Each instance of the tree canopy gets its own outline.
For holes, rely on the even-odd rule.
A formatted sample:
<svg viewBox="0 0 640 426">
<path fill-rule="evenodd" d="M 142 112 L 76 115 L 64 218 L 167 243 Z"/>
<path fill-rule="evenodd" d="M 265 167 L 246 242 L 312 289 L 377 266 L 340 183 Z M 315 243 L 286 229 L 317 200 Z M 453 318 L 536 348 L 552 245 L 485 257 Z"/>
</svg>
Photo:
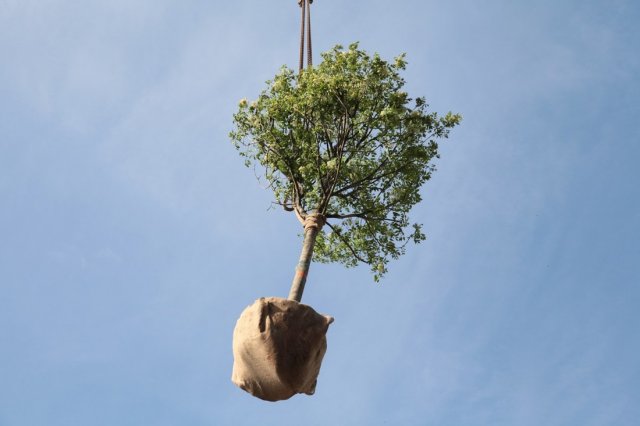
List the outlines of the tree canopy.
<svg viewBox="0 0 640 426">
<path fill-rule="evenodd" d="M 326 224 L 318 234 L 315 243 L 315 259 L 322 262 L 340 262 L 349 267 L 362 263 L 369 264 L 377 282 L 386 271 L 388 262 L 404 254 L 406 245 L 411 241 L 418 243 L 425 239 L 421 224 L 410 221 L 409 210 L 421 200 L 420 189 L 436 169 L 432 161 L 438 157 L 438 139 L 447 138 L 451 129 L 460 123 L 461 115 L 449 113 L 441 117 L 435 112 L 430 112 L 425 97 L 411 98 L 403 89 L 405 81 L 400 74 L 406 67 L 405 55 L 401 55 L 392 61 L 385 61 L 377 54 L 369 55 L 355 43 L 345 49 L 339 45 L 322 55 L 322 63 L 297 74 L 284 66 L 255 101 L 242 100 L 234 117 L 235 127 L 230 136 L 248 166 L 259 166 L 275 197 L 275 203 L 294 213 L 302 223 L 310 215 L 320 215 Z"/>
</svg>

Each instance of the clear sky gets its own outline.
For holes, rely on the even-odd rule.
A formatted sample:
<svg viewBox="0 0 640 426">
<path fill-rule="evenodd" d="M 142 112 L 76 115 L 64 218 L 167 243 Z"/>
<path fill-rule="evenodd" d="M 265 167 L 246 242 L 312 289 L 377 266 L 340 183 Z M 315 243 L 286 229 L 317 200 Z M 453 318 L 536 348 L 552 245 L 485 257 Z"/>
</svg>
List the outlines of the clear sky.
<svg viewBox="0 0 640 426">
<path fill-rule="evenodd" d="M 260 296 L 286 296 L 301 246 L 298 222 L 288 213 L 269 209 L 271 198 L 234 150 L 227 137 L 239 98 L 254 98 L 282 64 L 296 66 L 299 10 L 295 1 L 113 0 L 0 0 L 0 426 L 231 425 L 636 426 L 640 417 L 640 28 L 640 5 L 634 0 L 445 1 L 316 0 L 312 11 L 315 54 L 334 45 L 360 41 L 362 48 L 389 58 L 406 51 L 409 64 L 405 77 L 410 95 L 427 97 L 434 111 L 463 113 L 464 122 L 441 147 L 442 158 L 411 218 L 423 223 L 428 239 L 394 264 L 380 285 L 374 283 L 366 267 L 348 270 L 338 265 L 312 265 L 304 302 L 337 319 L 328 332 L 328 347 L 316 394 L 273 404 L 252 398 L 231 384 L 231 332 L 241 311 Z"/>
</svg>

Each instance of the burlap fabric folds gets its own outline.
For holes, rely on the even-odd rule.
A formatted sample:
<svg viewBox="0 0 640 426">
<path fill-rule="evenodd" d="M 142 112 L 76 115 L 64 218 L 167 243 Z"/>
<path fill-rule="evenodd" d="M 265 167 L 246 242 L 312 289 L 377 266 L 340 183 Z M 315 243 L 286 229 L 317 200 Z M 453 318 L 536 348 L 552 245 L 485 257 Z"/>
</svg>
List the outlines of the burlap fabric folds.
<svg viewBox="0 0 640 426">
<path fill-rule="evenodd" d="M 327 349 L 326 334 L 329 325 L 334 321 L 332 317 L 319 314 L 309 306 L 288 299 L 272 298 L 261 298 L 245 309 L 238 320 L 233 335 L 233 348 L 234 362 L 232 376 L 233 383 L 254 396 L 269 401 L 285 400 L 299 393 L 311 395 L 314 393 L 322 360 Z"/>
</svg>

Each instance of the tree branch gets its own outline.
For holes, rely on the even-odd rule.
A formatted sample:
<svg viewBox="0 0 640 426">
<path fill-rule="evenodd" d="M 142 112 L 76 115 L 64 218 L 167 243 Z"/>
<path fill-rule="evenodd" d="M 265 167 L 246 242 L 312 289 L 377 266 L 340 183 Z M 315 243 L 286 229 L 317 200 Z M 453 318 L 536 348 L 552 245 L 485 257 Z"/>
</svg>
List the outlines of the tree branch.
<svg viewBox="0 0 640 426">
<path fill-rule="evenodd" d="M 361 262 L 366 264 L 370 264 L 370 262 L 366 260 L 359 256 L 355 250 L 351 245 L 346 238 L 343 237 L 341 233 L 328 222 L 325 224 L 331 228 L 331 229 L 345 245 L 356 259 Z"/>
</svg>

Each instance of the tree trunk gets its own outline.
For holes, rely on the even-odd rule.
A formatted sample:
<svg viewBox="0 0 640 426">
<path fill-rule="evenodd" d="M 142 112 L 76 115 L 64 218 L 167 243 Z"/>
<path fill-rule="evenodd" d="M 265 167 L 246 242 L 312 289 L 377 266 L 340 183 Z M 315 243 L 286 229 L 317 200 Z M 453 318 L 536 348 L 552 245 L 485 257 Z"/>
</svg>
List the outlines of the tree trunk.
<svg viewBox="0 0 640 426">
<path fill-rule="evenodd" d="M 305 221 L 305 227 L 303 243 L 301 253 L 289 294 L 288 299 L 300 302 L 302 297 L 313 253 L 316 237 L 324 222 L 324 218 L 318 214 L 313 216 L 309 216 Z"/>
</svg>

